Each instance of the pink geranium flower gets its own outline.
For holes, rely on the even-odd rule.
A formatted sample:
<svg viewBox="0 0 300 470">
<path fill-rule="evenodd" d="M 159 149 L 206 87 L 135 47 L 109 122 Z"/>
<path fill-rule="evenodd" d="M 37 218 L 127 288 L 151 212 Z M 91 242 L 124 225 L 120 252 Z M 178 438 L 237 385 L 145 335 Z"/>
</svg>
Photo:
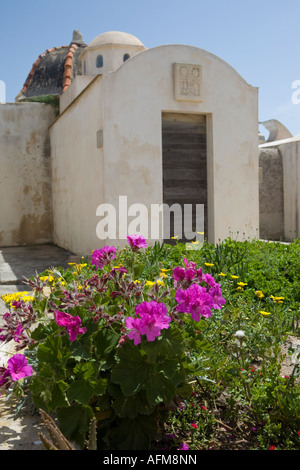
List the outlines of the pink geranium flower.
<svg viewBox="0 0 300 470">
<path fill-rule="evenodd" d="M 213 287 L 210 290 L 209 288 L 209 293 L 211 296 L 213 300 L 213 308 L 216 309 L 221 309 L 226 302 L 227 301 L 223 298 L 220 286 L 218 283 L 215 283 Z"/>
<path fill-rule="evenodd" d="M 111 246 L 106 246 L 103 248 L 98 250 L 94 250 L 92 254 L 92 262 L 96 267 L 96 269 L 102 269 L 103 266 L 107 264 L 116 257 L 116 248 Z"/>
<path fill-rule="evenodd" d="M 206 288 L 202 287 L 197 284 L 193 284 L 185 290 L 182 289 L 178 289 L 175 295 L 175 298 L 178 303 L 177 309 L 179 312 L 190 313 L 193 319 L 197 322 L 199 321 L 201 316 L 208 317 L 212 316 L 213 301 L 212 297 L 208 292 L 207 294 Z"/>
<path fill-rule="evenodd" d="M 31 366 L 27 364 L 27 360 L 25 356 L 21 354 L 16 354 L 8 360 L 7 365 L 7 370 L 11 376 L 13 381 L 17 381 L 20 379 L 22 379 L 27 376 L 31 376 L 33 374 L 33 370 Z"/>
<path fill-rule="evenodd" d="M 176 282 L 181 281 L 183 281 L 185 278 L 185 269 L 181 267 L 177 266 L 178 267 L 175 267 L 172 274 L 173 278 Z"/>
<path fill-rule="evenodd" d="M 57 310 L 55 312 L 55 319 L 58 325 L 66 328 L 69 334 L 69 338 L 71 342 L 74 342 L 79 334 L 83 334 L 85 333 L 87 329 L 85 327 L 81 327 L 81 320 L 79 316 L 73 316 L 65 312 L 61 312 Z"/>
<path fill-rule="evenodd" d="M 127 236 L 128 243 L 130 247 L 133 251 L 135 251 L 141 248 L 145 248 L 148 246 L 144 237 L 138 234 L 134 234 L 134 235 Z"/>
<path fill-rule="evenodd" d="M 200 282 L 204 280 L 204 276 L 201 268 L 197 268 L 197 264 L 193 262 L 189 262 L 185 257 L 184 262 L 185 268 L 178 266 L 174 268 L 172 275 L 175 282 L 175 283 L 179 284 L 181 283 L 186 284 L 190 284 L 194 279 L 194 283 L 196 281 Z"/>
<path fill-rule="evenodd" d="M 126 327 L 131 330 L 128 335 L 129 339 L 133 339 L 135 346 L 141 342 L 141 335 L 146 335 L 147 341 L 154 341 L 156 337 L 160 336 L 161 330 L 169 328 L 169 324 L 171 319 L 167 314 L 167 308 L 165 304 L 152 301 L 148 302 L 144 301 L 135 308 L 136 314 L 140 316 L 135 318 L 128 317 L 126 320 Z"/>
<path fill-rule="evenodd" d="M 141 343 L 141 333 L 140 331 L 141 319 L 139 318 L 126 317 L 126 328 L 130 330 L 128 334 L 128 338 L 134 341 L 134 345 Z"/>
</svg>

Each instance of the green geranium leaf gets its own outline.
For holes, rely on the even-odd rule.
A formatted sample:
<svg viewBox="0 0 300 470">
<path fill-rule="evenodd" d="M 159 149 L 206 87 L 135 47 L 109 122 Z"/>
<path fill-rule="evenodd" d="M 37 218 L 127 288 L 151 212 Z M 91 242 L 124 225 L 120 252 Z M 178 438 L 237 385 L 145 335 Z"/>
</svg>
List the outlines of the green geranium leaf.
<svg viewBox="0 0 300 470">
<path fill-rule="evenodd" d="M 46 325 L 41 323 L 32 331 L 31 336 L 35 341 L 40 341 L 44 340 L 52 334 L 53 332 L 58 331 L 58 327 L 56 323 L 52 322 L 47 324 Z"/>
<path fill-rule="evenodd" d="M 157 423 L 158 414 L 156 412 L 148 416 L 139 416 L 134 419 L 123 419 L 118 427 L 112 430 L 112 447 L 119 450 L 149 450 L 150 438 L 159 439 L 160 435 Z"/>
<path fill-rule="evenodd" d="M 67 395 L 70 402 L 75 402 L 79 403 L 83 405 L 87 405 L 92 398 L 96 395 L 101 395 L 105 393 L 106 388 L 107 384 L 107 379 L 89 380 L 80 379 L 73 382 L 69 388 Z"/>
<path fill-rule="evenodd" d="M 83 448 L 86 440 L 87 434 L 92 417 L 93 419 L 93 414 L 92 410 L 89 406 L 83 405 L 78 405 L 76 404 L 71 406 L 61 408 L 57 410 L 57 414 L 59 422 L 59 427 L 61 431 L 65 436 L 68 440 L 73 440 L 79 444 Z"/>
<path fill-rule="evenodd" d="M 64 381 L 59 379 L 57 375 L 51 365 L 46 363 L 42 365 L 40 369 L 39 374 L 34 376 L 30 387 L 32 398 L 37 408 L 40 408 L 50 410 L 54 410 L 60 406 L 68 406 L 68 401 L 66 397 L 66 390 L 68 389 L 68 385 Z"/>
<path fill-rule="evenodd" d="M 115 349 L 118 343 L 120 336 L 111 329 L 109 328 L 102 328 L 94 335 L 93 340 L 95 347 L 95 351 L 97 358 L 97 362 L 99 366 L 99 370 L 104 370 L 108 368 L 113 364 L 114 360 Z"/>
<path fill-rule="evenodd" d="M 86 380 L 95 376 L 96 372 L 96 369 L 94 363 L 90 362 L 80 362 L 74 367 L 73 371 L 76 376 L 76 377 L 85 379 Z"/>
<path fill-rule="evenodd" d="M 132 343 L 126 343 L 123 347 L 119 349 L 118 353 L 119 363 L 112 369 L 111 378 L 112 382 L 120 384 L 123 394 L 127 397 L 135 395 L 142 390 L 146 390 L 148 400 L 151 407 L 163 401 L 169 402 L 175 394 L 175 387 L 183 380 L 184 376 L 180 369 L 180 365 L 176 359 L 170 360 L 165 360 L 154 364 L 149 362 L 146 355 L 136 346 Z"/>
<path fill-rule="evenodd" d="M 183 346 L 184 346 L 180 331 L 177 329 L 170 327 L 170 328 L 163 330 L 161 335 L 153 341 L 149 342 L 146 338 L 142 338 L 142 348 L 146 353 L 149 359 L 149 361 L 154 363 L 160 360 L 161 357 L 167 358 L 168 357 L 176 357 L 178 362 L 183 351 Z"/>
<path fill-rule="evenodd" d="M 175 394 L 175 388 L 174 384 L 161 373 L 153 373 L 149 378 L 149 385 L 147 389 L 147 395 L 150 405 L 153 406 L 157 405 L 162 402 L 166 402 L 167 403 L 171 401 Z"/>
<path fill-rule="evenodd" d="M 116 386 L 117 391 L 114 391 L 114 395 L 113 408 L 118 416 L 125 418 L 127 417 L 131 419 L 135 418 L 138 415 L 148 415 L 152 413 L 153 409 L 149 404 L 147 397 L 146 391 L 142 390 L 135 395 L 129 397 L 125 397 L 122 392 L 120 387 Z"/>
<path fill-rule="evenodd" d="M 67 347 L 63 346 L 62 336 L 49 336 L 44 342 L 39 345 L 37 353 L 37 357 L 40 363 L 51 363 L 58 367 L 62 367 L 62 366 L 70 355 L 70 351 Z"/>
<path fill-rule="evenodd" d="M 119 362 L 112 370 L 111 377 L 112 382 L 121 384 L 122 390 L 125 396 L 130 396 L 136 393 L 140 390 L 146 388 L 149 375 L 153 372 L 153 366 L 146 362 L 146 357 L 142 355 L 139 349 L 131 343 L 128 343 L 118 350 Z"/>
</svg>

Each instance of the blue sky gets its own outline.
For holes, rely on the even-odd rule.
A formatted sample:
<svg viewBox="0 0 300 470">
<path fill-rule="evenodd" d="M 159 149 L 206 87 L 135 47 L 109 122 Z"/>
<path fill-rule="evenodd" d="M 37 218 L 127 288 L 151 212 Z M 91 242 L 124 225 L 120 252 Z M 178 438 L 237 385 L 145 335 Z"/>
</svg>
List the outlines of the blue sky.
<svg viewBox="0 0 300 470">
<path fill-rule="evenodd" d="M 103 32 L 117 30 L 136 35 L 148 49 L 165 44 L 186 44 L 202 48 L 218 56 L 227 62 L 250 84 L 259 88 L 259 120 L 277 119 L 285 125 L 293 135 L 300 133 L 300 104 L 292 103 L 292 95 L 298 90 L 291 87 L 294 81 L 300 89 L 300 30 L 299 26 L 300 8 L 300 0 L 168 0 L 39 0 L 0 0 L 0 39 L 1 43 L 0 62 L 0 80 L 4 81 L 6 86 L 6 102 L 13 102 L 16 96 L 22 88 L 33 63 L 48 48 L 69 44 L 72 38 L 73 29 L 78 29 L 82 34 L 86 43 Z"/>
</svg>

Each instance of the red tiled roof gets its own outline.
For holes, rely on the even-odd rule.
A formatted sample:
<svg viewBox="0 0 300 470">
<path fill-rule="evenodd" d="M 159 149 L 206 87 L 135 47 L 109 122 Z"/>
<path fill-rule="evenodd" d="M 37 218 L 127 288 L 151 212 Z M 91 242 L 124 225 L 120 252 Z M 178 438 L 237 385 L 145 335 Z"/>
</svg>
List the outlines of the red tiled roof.
<svg viewBox="0 0 300 470">
<path fill-rule="evenodd" d="M 54 51 L 63 49 L 67 49 L 67 53 L 65 57 L 64 66 L 63 80 L 62 93 L 64 93 L 70 85 L 72 76 L 72 71 L 74 54 L 78 47 L 83 47 L 76 44 L 72 43 L 66 46 L 55 47 L 48 49 L 43 53 L 39 55 L 38 59 L 34 62 L 21 91 L 21 94 L 24 94 L 32 81 L 36 68 L 42 59 L 48 54 Z"/>
<path fill-rule="evenodd" d="M 63 94 L 69 86 L 71 82 L 73 57 L 75 50 L 79 47 L 75 44 L 71 44 L 67 53 L 64 65 L 63 87 L 62 92 Z"/>
<path fill-rule="evenodd" d="M 47 49 L 44 53 L 40 54 L 38 58 L 34 63 L 32 66 L 31 70 L 28 75 L 26 80 L 21 91 L 22 94 L 26 92 L 27 89 L 30 84 L 36 68 L 39 63 L 44 56 L 45 58 L 45 55 L 55 50 L 61 49 L 64 48 L 69 48 L 69 46 L 62 46 L 60 47 L 56 47 L 49 49 Z"/>
</svg>

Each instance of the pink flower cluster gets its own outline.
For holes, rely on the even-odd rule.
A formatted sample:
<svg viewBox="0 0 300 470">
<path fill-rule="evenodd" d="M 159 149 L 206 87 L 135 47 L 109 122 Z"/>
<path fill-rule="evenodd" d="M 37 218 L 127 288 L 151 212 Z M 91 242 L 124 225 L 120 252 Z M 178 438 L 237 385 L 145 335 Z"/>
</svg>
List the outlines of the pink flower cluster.
<svg viewBox="0 0 300 470">
<path fill-rule="evenodd" d="M 3 386 L 7 389 L 12 381 L 17 381 L 33 374 L 33 370 L 31 366 L 27 364 L 27 360 L 25 356 L 21 354 L 16 354 L 10 358 L 7 362 L 7 368 L 3 367 L 0 367 L 0 387 Z"/>
<path fill-rule="evenodd" d="M 136 251 L 141 248 L 145 248 L 148 246 L 144 237 L 138 234 L 136 234 L 134 235 L 127 236 L 128 243 L 130 247 L 133 251 Z"/>
<path fill-rule="evenodd" d="M 187 284 L 194 279 L 200 281 L 204 280 L 204 276 L 202 271 L 202 267 L 197 269 L 196 263 L 191 262 L 189 263 L 187 259 L 184 259 L 185 267 L 185 268 L 178 266 L 174 268 L 172 275 L 175 282 L 175 284 L 183 284 L 181 283 Z"/>
<path fill-rule="evenodd" d="M 81 327 L 81 320 L 79 316 L 73 316 L 70 314 L 56 310 L 54 316 L 55 314 L 55 320 L 58 325 L 63 327 L 67 330 L 69 334 L 69 338 L 71 342 L 74 342 L 79 334 L 83 334 L 85 333 L 87 329 L 85 327 Z"/>
<path fill-rule="evenodd" d="M 203 273 L 201 268 L 197 269 L 196 263 L 190 263 L 185 258 L 185 268 L 177 267 L 173 270 L 173 277 L 175 284 L 185 288 L 180 288 L 176 291 L 175 298 L 178 304 L 176 308 L 178 312 L 190 313 L 193 319 L 197 322 L 199 321 L 201 316 L 208 317 L 212 316 L 212 309 L 221 309 L 226 302 L 222 295 L 220 284 L 216 282 L 212 275 Z"/>
<path fill-rule="evenodd" d="M 134 318 L 130 317 L 126 317 L 126 326 L 130 331 L 128 335 L 129 339 L 134 340 L 135 345 L 141 343 L 141 335 L 146 335 L 148 341 L 154 341 L 156 337 L 160 336 L 161 330 L 169 328 L 169 324 L 171 319 L 167 314 L 167 308 L 165 304 L 153 301 L 147 302 L 145 301 L 135 307 L 135 311 L 138 316 Z"/>
<path fill-rule="evenodd" d="M 96 269 L 102 269 L 103 266 L 110 263 L 110 261 L 114 259 L 116 256 L 116 247 L 106 246 L 103 248 L 98 250 L 94 250 L 92 254 L 92 262 L 96 267 Z"/>
</svg>

